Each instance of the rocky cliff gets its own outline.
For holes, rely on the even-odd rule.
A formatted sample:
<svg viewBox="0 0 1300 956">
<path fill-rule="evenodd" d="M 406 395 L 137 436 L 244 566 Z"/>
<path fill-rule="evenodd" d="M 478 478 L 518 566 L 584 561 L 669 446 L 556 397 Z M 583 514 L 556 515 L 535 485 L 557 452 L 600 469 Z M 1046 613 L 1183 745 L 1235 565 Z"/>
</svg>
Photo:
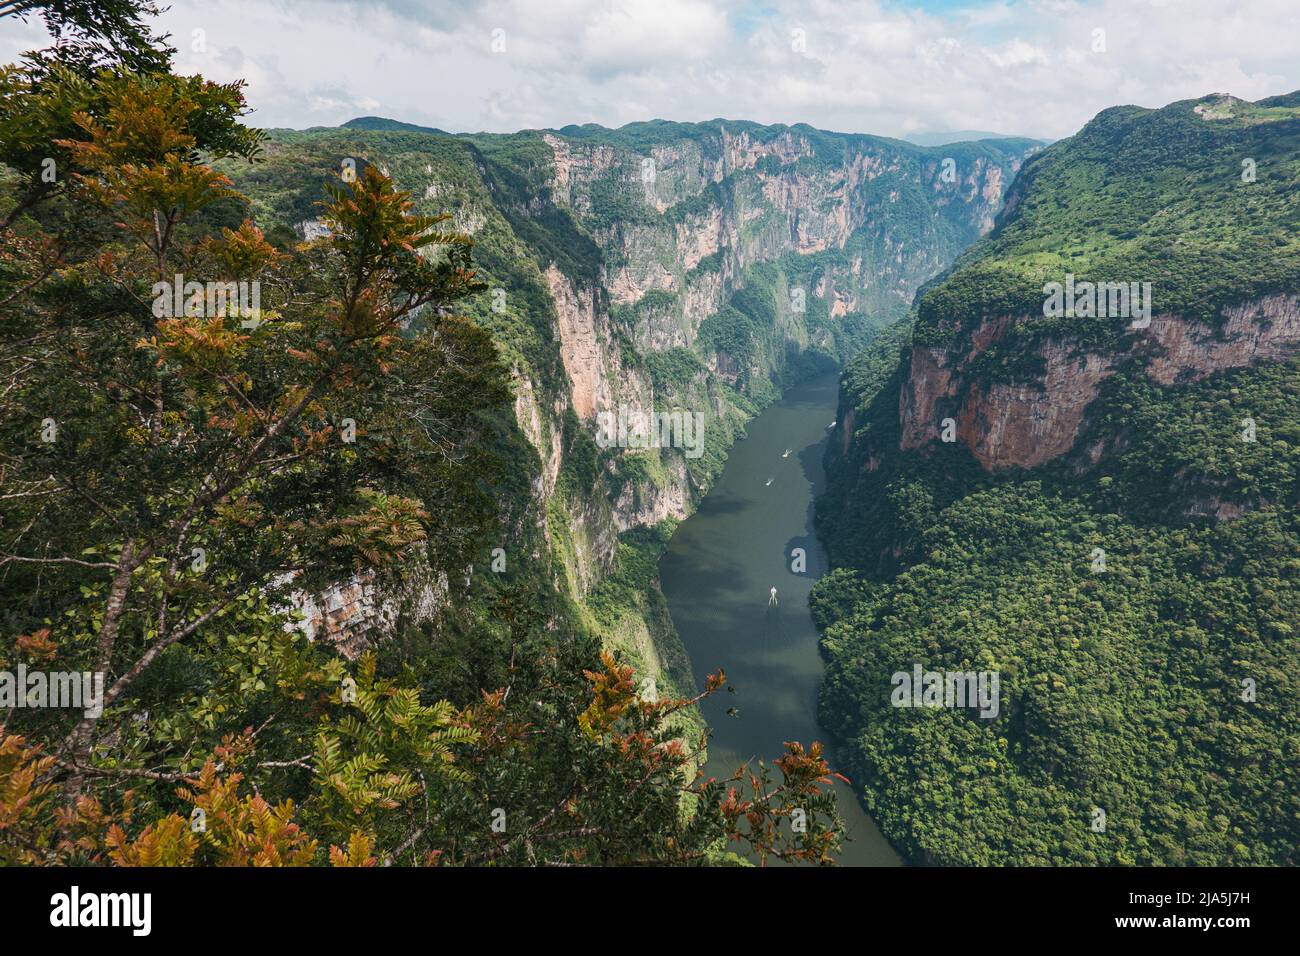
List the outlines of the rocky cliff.
<svg viewBox="0 0 1300 956">
<path fill-rule="evenodd" d="M 960 347 L 918 345 L 911 350 L 909 371 L 900 394 L 901 450 L 916 449 L 941 438 L 945 419 L 955 422 L 955 440 L 966 446 L 984 469 L 1037 467 L 1065 454 L 1076 446 L 1088 408 L 1099 396 L 1101 383 L 1121 368 L 1134 369 L 1163 386 L 1194 382 L 1221 371 L 1280 361 L 1300 351 L 1300 296 L 1279 294 L 1226 307 L 1217 325 L 1180 315 L 1154 315 L 1146 329 L 1112 348 L 1090 348 L 1069 335 L 1039 338 L 1029 355 L 1038 369 L 1032 378 L 1024 382 L 985 381 L 972 371 L 1014 324 L 1032 321 L 1031 317 L 1004 317 L 982 321 Z"/>
<path fill-rule="evenodd" d="M 1300 255 L 1295 234 L 1294 189 L 1300 107 L 1294 95 L 1253 104 L 1217 95 L 1149 111 L 1124 106 L 1103 112 L 1078 134 L 1031 158 L 1011 190 L 996 230 L 920 298 L 893 395 L 872 396 L 897 416 L 897 431 L 858 435 L 864 447 L 854 450 L 851 429 L 867 419 L 859 395 L 846 395 L 839 444 L 845 456 L 867 463 L 896 452 L 913 452 L 957 466 L 945 443 L 964 449 L 981 470 L 1033 469 L 1066 457 L 1078 467 L 1093 465 L 1124 436 L 1100 434 L 1096 425 L 1107 414 L 1106 383 L 1115 377 L 1166 388 L 1188 385 L 1234 370 L 1284 361 L 1300 350 Z M 1063 286 L 1071 297 L 1068 311 L 1052 297 Z"/>
</svg>

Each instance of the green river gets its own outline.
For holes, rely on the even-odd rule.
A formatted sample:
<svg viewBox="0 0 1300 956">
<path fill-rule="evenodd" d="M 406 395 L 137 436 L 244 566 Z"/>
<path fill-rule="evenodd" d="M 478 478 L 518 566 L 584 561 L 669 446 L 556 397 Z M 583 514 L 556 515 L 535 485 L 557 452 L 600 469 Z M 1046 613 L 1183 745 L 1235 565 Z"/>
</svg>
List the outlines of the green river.
<svg viewBox="0 0 1300 956">
<path fill-rule="evenodd" d="M 813 531 L 813 503 L 824 482 L 822 459 L 837 403 L 837 376 L 831 375 L 794 387 L 747 426 L 748 438 L 733 445 L 723 474 L 694 514 L 678 527 L 660 564 L 661 581 L 675 625 L 692 660 L 697 683 L 721 666 L 735 692 L 719 691 L 701 705 L 712 731 L 706 772 L 721 779 L 746 760 L 761 758 L 770 761 L 783 753 L 783 741 L 826 739 L 816 717 L 817 689 L 824 668 L 807 602 L 811 587 L 828 565 Z M 839 807 L 850 837 L 840 858 L 841 865 L 897 866 L 901 861 L 848 788 L 837 782 Z M 806 553 L 806 571 L 798 574 L 791 569 L 797 547 Z M 777 588 L 777 604 L 769 606 L 770 588 Z"/>
</svg>

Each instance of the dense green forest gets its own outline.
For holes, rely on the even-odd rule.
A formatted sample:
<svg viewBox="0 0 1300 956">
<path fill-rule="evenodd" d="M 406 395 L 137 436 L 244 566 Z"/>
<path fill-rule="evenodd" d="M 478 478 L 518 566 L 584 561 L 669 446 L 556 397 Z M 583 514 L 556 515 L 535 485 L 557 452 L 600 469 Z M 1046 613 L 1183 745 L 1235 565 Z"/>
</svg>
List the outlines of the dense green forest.
<svg viewBox="0 0 1300 956">
<path fill-rule="evenodd" d="M 1156 313 L 1216 325 L 1225 307 L 1300 290 L 1297 217 L 1300 204 L 1300 127 L 1295 94 L 1253 104 L 1209 98 L 1158 109 L 1114 108 L 1025 164 L 997 228 L 918 298 L 917 309 L 851 362 L 843 375 L 840 418 L 852 424 L 828 454 L 829 491 L 818 503 L 818 528 L 837 568 L 814 589 L 814 607 L 829 664 L 820 702 L 823 725 L 836 735 L 864 799 L 887 836 L 913 860 L 945 864 L 1296 864 L 1300 837 L 1300 700 L 1295 663 L 1300 657 L 1300 486 L 1295 447 L 1300 437 L 1300 360 L 1289 357 L 1225 368 L 1187 366 L 1164 385 L 1147 371 L 1159 347 L 1143 345 L 1127 319 L 1044 319 L 1042 285 L 1066 272 L 1101 281 L 1120 277 L 1153 281 Z M 900 451 L 913 346 L 964 357 L 982 320 L 1017 317 L 962 373 L 967 397 L 1005 381 L 1049 405 L 1032 346 L 1049 340 L 1068 355 L 1103 354 L 1112 362 L 1069 452 L 1036 468 L 984 469 L 964 441 L 935 441 Z M 919 662 L 929 670 L 998 671 L 1002 706 L 995 720 L 962 709 L 891 707 L 890 676 Z M 1195 110 L 1206 103 L 1233 118 L 1205 121 Z M 1257 181 L 1242 179 L 1245 158 L 1256 161 Z"/>
</svg>

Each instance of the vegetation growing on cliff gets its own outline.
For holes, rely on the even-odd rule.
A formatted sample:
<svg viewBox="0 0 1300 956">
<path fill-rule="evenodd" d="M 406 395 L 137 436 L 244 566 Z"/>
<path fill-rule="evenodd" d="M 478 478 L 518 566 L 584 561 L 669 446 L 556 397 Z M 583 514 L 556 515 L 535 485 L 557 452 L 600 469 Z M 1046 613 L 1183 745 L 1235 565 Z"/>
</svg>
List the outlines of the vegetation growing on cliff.
<svg viewBox="0 0 1300 956">
<path fill-rule="evenodd" d="M 1159 384 L 1127 350 L 1130 340 L 1106 320 L 1032 321 L 996 342 L 1002 356 L 965 369 L 966 384 L 984 388 L 1009 369 L 1032 390 L 1034 369 L 1021 361 L 1028 337 L 1048 334 L 1117 357 L 1069 453 L 1038 468 L 985 471 L 961 440 L 901 451 L 900 400 L 913 346 L 946 345 L 957 356 L 982 317 L 1042 313 L 1041 283 L 1051 274 L 1157 281 L 1156 311 L 1184 309 L 1189 322 L 1263 294 L 1300 288 L 1292 247 L 1300 127 L 1289 112 L 1243 105 L 1240 122 L 1213 125 L 1182 102 L 1158 111 L 1108 109 L 1076 137 L 1031 160 L 1014 188 L 1001 227 L 920 298 L 915 321 L 896 324 L 845 370 L 840 416 L 851 442 L 828 456 L 828 494 L 818 502 L 818 528 L 838 569 L 816 586 L 813 601 L 830 663 L 820 703 L 824 724 L 840 737 L 865 799 L 887 836 L 915 860 L 954 864 L 1295 865 L 1300 831 L 1294 772 L 1300 739 L 1294 665 L 1300 646 L 1293 622 L 1300 603 L 1300 479 L 1294 449 L 1300 412 L 1300 366 L 1294 358 Z M 995 720 L 965 710 L 891 707 L 891 675 L 920 663 L 926 670 L 995 671 L 1001 675 L 1001 711 Z M 1245 155 L 1259 160 L 1258 183 L 1240 180 Z"/>
<path fill-rule="evenodd" d="M 1300 287 L 1300 113 L 1286 96 L 1252 103 L 1232 100 L 1233 119 L 1206 119 L 1195 111 L 1217 101 L 1209 97 L 1173 103 L 1157 111 L 1125 106 L 1104 110 L 1072 138 L 1057 142 L 1027 162 L 1007 198 L 1008 211 L 996 232 L 966 255 L 953 275 L 917 301 L 917 343 L 938 344 L 984 317 L 1027 316 L 1017 333 L 1028 339 L 1043 323 L 1043 285 L 1072 273 L 1078 281 L 1151 282 L 1155 312 L 1213 321 L 1225 306 Z M 1129 320 L 1075 319 L 1067 324 L 1074 334 L 1117 338 Z"/>
</svg>

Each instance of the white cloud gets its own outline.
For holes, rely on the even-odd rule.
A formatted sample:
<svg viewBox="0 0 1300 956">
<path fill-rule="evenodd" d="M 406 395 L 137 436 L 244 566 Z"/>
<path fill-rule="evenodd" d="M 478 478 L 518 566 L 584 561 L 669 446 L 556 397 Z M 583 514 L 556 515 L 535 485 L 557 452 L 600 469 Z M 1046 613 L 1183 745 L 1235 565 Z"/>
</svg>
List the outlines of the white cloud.
<svg viewBox="0 0 1300 956">
<path fill-rule="evenodd" d="M 697 0 L 619 0 L 592 14 L 582 34 L 579 52 L 584 71 L 611 73 L 670 70 L 684 63 L 694 63 L 725 55 L 724 46 L 729 37 L 726 18 L 720 10 Z"/>
<path fill-rule="evenodd" d="M 986 56 L 997 66 L 1002 69 L 1032 65 L 1047 65 L 1049 61 L 1045 52 L 1039 48 L 1017 38 L 1007 44 L 999 50 L 991 50 L 986 52 Z"/>
<path fill-rule="evenodd" d="M 454 130 L 505 130 L 588 122 L 616 125 L 653 117 L 696 121 L 720 116 L 894 135 L 917 130 L 978 128 L 1051 137 L 1069 135 L 1102 108 L 1123 103 L 1153 106 L 1218 91 L 1253 99 L 1300 88 L 1300 3 L 1284 0 L 971 0 L 963 9 L 926 11 L 936 3 L 868 0 L 488 0 L 285 0 L 254 4 L 233 0 L 175 0 L 162 22 L 180 48 L 178 67 L 222 80 L 247 78 L 255 122 L 268 126 L 329 125 L 368 112 Z M 38 42 L 39 32 L 7 18 L 0 22 L 0 50 L 9 54 Z M 189 41 L 192 29 L 206 30 L 206 52 L 193 50 Z M 492 30 L 504 30 L 504 51 L 493 53 Z M 1105 30 L 1105 52 L 1093 51 L 1094 30 Z"/>
</svg>

